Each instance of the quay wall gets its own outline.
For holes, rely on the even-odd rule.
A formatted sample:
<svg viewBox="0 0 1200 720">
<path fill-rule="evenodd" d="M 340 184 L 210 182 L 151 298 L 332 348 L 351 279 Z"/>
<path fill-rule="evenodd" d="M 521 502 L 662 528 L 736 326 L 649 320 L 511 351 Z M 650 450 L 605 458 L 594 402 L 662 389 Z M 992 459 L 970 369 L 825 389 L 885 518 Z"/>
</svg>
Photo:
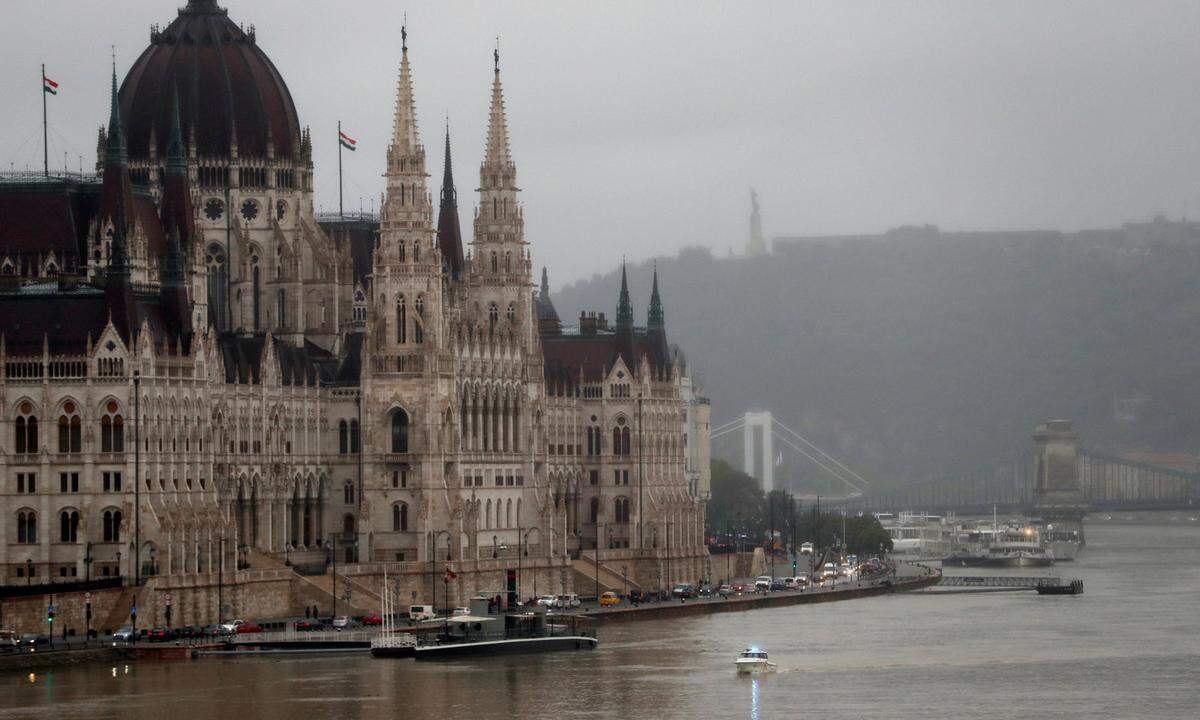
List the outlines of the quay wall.
<svg viewBox="0 0 1200 720">
<path fill-rule="evenodd" d="M 79 637 L 84 637 L 86 627 L 85 610 L 86 601 L 84 591 L 63 593 L 49 593 L 24 597 L 6 598 L 0 600 L 0 629 L 11 630 L 20 633 L 48 633 L 50 628 L 46 620 L 48 607 L 52 598 L 56 608 L 56 616 L 53 628 L 56 637 L 60 637 L 64 627 Z M 101 626 L 119 602 L 122 592 L 121 587 L 91 591 L 92 615 L 91 628 L 103 631 Z"/>
<path fill-rule="evenodd" d="M 681 617 L 796 605 L 830 602 L 890 594 L 895 592 L 915 590 L 935 584 L 942 578 L 938 574 L 909 580 L 899 580 L 893 585 L 871 585 L 824 592 L 775 593 L 729 598 L 724 600 L 672 602 L 666 602 L 614 609 L 596 613 L 579 613 L 579 617 L 599 623 L 623 622 L 667 619 Z"/>
</svg>

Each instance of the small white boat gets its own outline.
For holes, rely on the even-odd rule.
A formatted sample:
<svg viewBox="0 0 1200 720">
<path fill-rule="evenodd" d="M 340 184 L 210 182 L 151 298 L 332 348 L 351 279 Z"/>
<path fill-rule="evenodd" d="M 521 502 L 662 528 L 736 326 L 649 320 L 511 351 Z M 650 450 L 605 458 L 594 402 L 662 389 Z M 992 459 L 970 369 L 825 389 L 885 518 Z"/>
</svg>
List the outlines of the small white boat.
<svg viewBox="0 0 1200 720">
<path fill-rule="evenodd" d="M 773 672 L 776 670 L 776 664 L 769 662 L 767 652 L 756 647 L 751 647 L 740 653 L 735 663 L 738 674 L 759 674 Z"/>
</svg>

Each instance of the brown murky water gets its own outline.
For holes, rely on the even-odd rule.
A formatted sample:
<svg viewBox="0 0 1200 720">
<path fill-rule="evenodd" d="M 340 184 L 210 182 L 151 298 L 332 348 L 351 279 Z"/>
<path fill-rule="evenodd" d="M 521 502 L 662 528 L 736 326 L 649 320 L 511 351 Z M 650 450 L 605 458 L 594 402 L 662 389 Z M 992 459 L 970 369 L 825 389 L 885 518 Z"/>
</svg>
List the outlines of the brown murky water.
<svg viewBox="0 0 1200 720">
<path fill-rule="evenodd" d="M 421 663 L 356 656 L 221 660 L 71 669 L 29 676 L 0 675 L 0 718 L 183 720 L 452 718 L 798 718 L 1196 718 L 1200 703 L 1200 524 L 1185 513 L 1163 513 L 1090 520 L 1087 547 L 1079 562 L 1054 568 L 1056 574 L 1081 577 L 1087 585 L 1083 597 L 1042 598 L 1028 593 L 941 597 L 897 596 L 603 628 L 597 651 L 445 663 Z M 767 647 L 781 672 L 756 681 L 735 677 L 731 663 L 738 650 L 751 643 Z"/>
</svg>

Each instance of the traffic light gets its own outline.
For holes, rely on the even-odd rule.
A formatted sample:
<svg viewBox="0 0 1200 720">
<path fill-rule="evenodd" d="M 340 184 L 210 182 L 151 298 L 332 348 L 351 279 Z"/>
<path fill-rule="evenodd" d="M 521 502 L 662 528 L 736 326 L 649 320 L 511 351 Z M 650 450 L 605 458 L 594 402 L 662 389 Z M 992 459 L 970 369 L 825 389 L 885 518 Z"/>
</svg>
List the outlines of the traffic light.
<svg viewBox="0 0 1200 720">
<path fill-rule="evenodd" d="M 53 605 L 50 605 L 47 610 L 47 622 L 53 624 L 55 617 L 55 609 Z"/>
<path fill-rule="evenodd" d="M 798 570 L 798 565 L 797 560 L 793 559 L 792 564 L 793 575 L 796 575 Z"/>
</svg>

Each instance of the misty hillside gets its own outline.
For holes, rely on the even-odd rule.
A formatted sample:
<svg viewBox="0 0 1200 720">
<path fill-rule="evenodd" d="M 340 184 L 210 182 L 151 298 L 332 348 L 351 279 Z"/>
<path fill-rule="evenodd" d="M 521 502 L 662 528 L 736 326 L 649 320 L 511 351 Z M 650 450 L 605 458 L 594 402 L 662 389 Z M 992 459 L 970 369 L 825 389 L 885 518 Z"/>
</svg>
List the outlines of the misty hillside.
<svg viewBox="0 0 1200 720">
<path fill-rule="evenodd" d="M 1083 233 L 939 233 L 936 228 L 904 228 L 877 236 L 777 240 L 770 255 L 720 258 L 698 248 L 657 260 L 670 340 L 681 345 L 712 401 L 714 427 L 753 407 L 771 408 L 779 418 L 866 475 L 891 483 L 979 467 L 1027 451 L 1033 424 L 1054 417 L 1074 420 L 1084 445 L 1111 452 L 1135 449 L 1196 452 L 1200 433 L 1200 224 L 1158 222 Z M 566 323 L 585 308 L 614 313 L 620 277 L 616 271 L 551 292 Z M 630 267 L 630 284 L 641 325 L 650 290 L 651 263 Z M 739 445 L 716 446 L 735 453 Z"/>
</svg>

